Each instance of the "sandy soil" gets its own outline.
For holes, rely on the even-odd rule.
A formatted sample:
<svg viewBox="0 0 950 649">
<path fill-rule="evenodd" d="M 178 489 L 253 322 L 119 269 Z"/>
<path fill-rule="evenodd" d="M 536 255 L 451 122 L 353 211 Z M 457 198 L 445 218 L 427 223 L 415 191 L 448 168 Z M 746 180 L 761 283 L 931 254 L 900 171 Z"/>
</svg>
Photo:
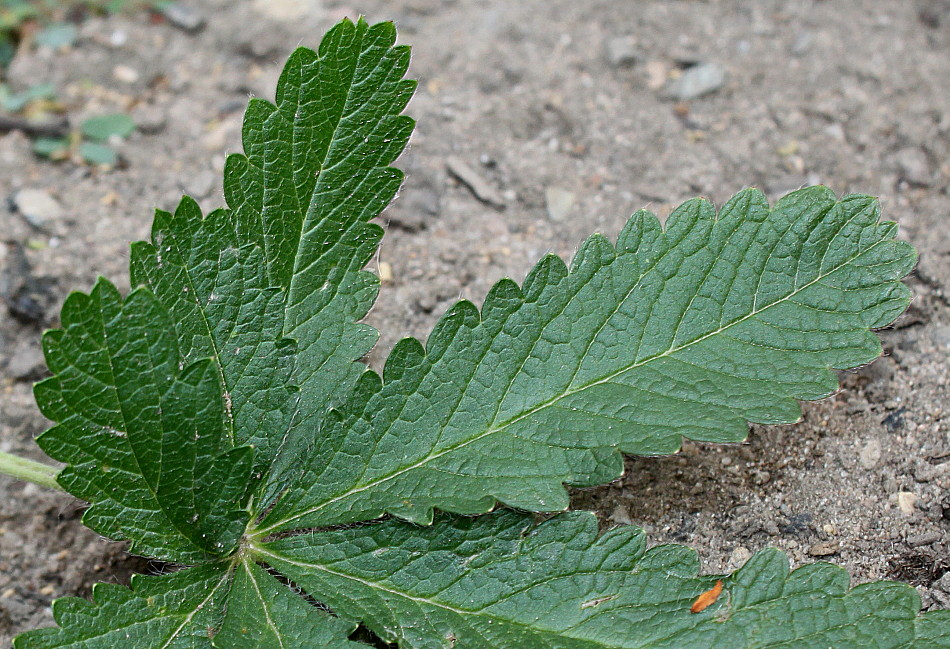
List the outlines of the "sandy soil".
<svg viewBox="0 0 950 649">
<path fill-rule="evenodd" d="M 805 405 L 803 423 L 786 427 L 753 427 L 747 444 L 719 447 L 688 443 L 677 457 L 628 460 L 626 476 L 610 485 L 575 493 L 575 506 L 595 510 L 605 523 L 643 525 L 656 543 L 675 541 L 697 548 L 710 572 L 733 568 L 761 547 L 778 546 L 797 564 L 823 558 L 847 567 L 857 581 L 888 577 L 917 585 L 926 607 L 950 608 L 950 523 L 950 390 L 947 385 L 950 350 L 950 94 L 950 6 L 941 0 L 894 3 L 855 0 L 622 2 L 419 0 L 314 3 L 208 0 L 189 4 L 207 17 L 207 27 L 194 35 L 140 13 L 86 20 L 74 49 L 59 53 L 35 48 L 20 54 L 9 70 L 8 82 L 19 89 L 43 80 L 54 83 L 73 120 L 112 110 L 129 111 L 142 128 L 120 147 L 124 165 L 109 172 L 35 159 L 25 136 L 16 132 L 0 136 L 0 198 L 25 188 L 45 191 L 59 203 L 62 212 L 32 225 L 14 209 L 0 206 L 0 286 L 8 301 L 25 282 L 15 309 L 0 308 L 0 449 L 40 457 L 31 440 L 46 425 L 32 401 L 30 383 L 43 375 L 37 345 L 42 328 L 55 323 L 59 304 L 70 290 L 87 289 L 100 273 L 127 286 L 128 243 L 146 236 L 153 207 L 171 208 L 186 191 L 208 208 L 221 205 L 220 174 L 226 152 L 238 149 L 241 113 L 248 94 L 271 97 L 280 63 L 296 44 L 315 45 L 323 31 L 344 14 L 397 20 L 402 40 L 414 45 L 412 72 L 421 82 L 409 111 L 420 123 L 402 165 L 409 175 L 400 200 L 383 215 L 389 231 L 374 267 L 389 275 L 370 321 L 384 333 L 370 360 L 377 367 L 399 336 L 425 336 L 441 312 L 460 296 L 480 302 L 493 282 L 505 275 L 520 279 L 547 250 L 568 257 L 593 230 L 614 236 L 630 213 L 645 205 L 665 216 L 680 201 L 702 194 L 720 203 L 746 185 L 760 186 L 773 198 L 805 184 L 825 183 L 840 193 L 857 191 L 880 195 L 886 214 L 921 251 L 920 267 L 908 281 L 917 295 L 909 312 L 881 335 L 887 356 L 863 370 L 842 375 L 843 391 L 824 402 Z M 95 581 L 126 582 L 130 571 L 151 568 L 80 526 L 80 509 L 68 498 L 0 477 L 0 645 L 17 632 L 52 623 L 48 605 L 55 596 L 87 594 Z M 699 64 L 721 64 L 727 75 L 721 88 L 682 102 L 668 96 L 668 81 Z M 481 200 L 446 165 L 452 155 L 484 183 Z"/>
</svg>

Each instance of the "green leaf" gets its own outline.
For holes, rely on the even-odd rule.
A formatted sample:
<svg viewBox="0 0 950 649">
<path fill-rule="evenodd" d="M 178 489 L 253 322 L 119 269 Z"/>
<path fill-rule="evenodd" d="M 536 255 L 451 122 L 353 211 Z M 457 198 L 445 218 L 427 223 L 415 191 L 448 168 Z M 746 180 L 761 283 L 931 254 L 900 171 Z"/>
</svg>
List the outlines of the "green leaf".
<svg viewBox="0 0 950 649">
<path fill-rule="evenodd" d="M 262 522 L 259 536 L 281 529 L 328 525 L 370 519 L 387 512 L 418 522 L 429 522 L 433 506 L 458 513 L 481 513 L 501 502 L 533 511 L 562 510 L 569 504 L 563 484 L 590 485 L 610 481 L 622 472 L 621 453 L 649 455 L 674 453 L 684 439 L 737 443 L 747 435 L 747 422 L 790 423 L 801 417 L 797 399 L 821 399 L 838 389 L 834 369 L 857 367 L 878 357 L 882 347 L 870 329 L 887 325 L 908 306 L 909 291 L 900 281 L 917 259 L 910 245 L 894 240 L 895 224 L 880 221 L 877 201 L 857 194 L 838 201 L 827 188 L 815 187 L 789 194 L 772 209 L 756 189 L 739 193 L 717 213 L 709 202 L 695 199 L 674 210 L 663 230 L 655 215 L 641 211 L 630 219 L 615 246 L 596 234 L 579 249 L 570 269 L 556 256 L 548 256 L 529 274 L 522 289 L 508 279 L 493 287 L 480 314 L 470 302 L 460 302 L 441 319 L 424 347 L 414 339 L 401 340 L 387 361 L 382 379 L 366 372 L 349 403 L 334 415 L 332 427 L 319 438 L 302 474 Z"/>
<path fill-rule="evenodd" d="M 695 552 L 683 546 L 658 546 L 646 551 L 643 532 L 633 527 L 618 528 L 598 536 L 596 516 L 585 511 L 565 514 L 536 526 L 530 515 L 506 512 L 474 518 L 442 516 L 430 528 L 394 521 L 368 526 L 289 537 L 265 545 L 259 555 L 272 566 L 352 620 L 360 620 L 385 640 L 402 648 L 520 649 L 527 647 L 569 649 L 680 649 L 792 647 L 799 649 L 854 648 L 863 647 L 912 649 L 933 636 L 947 642 L 947 619 L 943 612 L 917 617 L 921 601 L 912 587 L 880 581 L 850 589 L 846 571 L 822 562 L 790 571 L 785 555 L 776 550 L 761 551 L 733 575 L 696 577 L 699 564 Z M 690 613 L 691 604 L 720 578 L 725 587 L 716 601 L 697 614 Z"/>
<path fill-rule="evenodd" d="M 80 127 L 81 132 L 84 136 L 96 140 L 104 141 L 113 136 L 126 137 L 132 133 L 136 127 L 135 123 L 131 117 L 123 113 L 115 113 L 90 118 L 83 121 Z"/>
<path fill-rule="evenodd" d="M 38 437 L 38 443 L 49 456 L 69 464 L 57 478 L 63 487 L 78 497 L 93 503 L 82 519 L 88 527 L 112 539 L 131 539 L 133 551 L 170 561 L 195 562 L 230 553 L 241 537 L 249 516 L 243 507 L 251 465 L 250 448 L 231 449 L 222 435 L 223 421 L 220 384 L 214 367 L 207 359 L 183 368 L 171 320 L 148 290 L 134 291 L 125 301 L 111 284 L 101 279 L 90 294 L 72 293 L 61 310 L 62 329 L 48 332 L 43 339 L 47 363 L 54 376 L 35 385 L 36 400 L 45 416 L 59 423 Z"/>
<path fill-rule="evenodd" d="M 55 88 L 52 84 L 46 83 L 41 83 L 30 87 L 18 93 L 10 93 L 7 84 L 0 84 L 0 104 L 6 110 L 10 112 L 18 112 L 25 108 L 28 104 L 34 101 L 46 99 L 54 99 L 56 95 Z"/>
<path fill-rule="evenodd" d="M 118 160 L 118 153 L 108 145 L 95 142 L 83 142 L 79 144 L 78 153 L 87 163 L 97 165 L 107 165 L 112 166 L 116 164 Z"/>
<path fill-rule="evenodd" d="M 425 347 L 411 338 L 396 346 L 381 378 L 356 362 L 373 344 L 377 333 L 360 322 L 376 297 L 379 282 L 362 268 L 376 251 L 383 230 L 370 222 L 395 195 L 403 175 L 390 167 L 408 140 L 414 122 L 401 114 L 415 85 L 403 79 L 410 56 L 390 25 L 360 22 L 342 21 L 325 36 L 318 51 L 296 50 L 280 78 L 275 103 L 252 99 L 243 123 L 244 154 L 228 157 L 223 185 L 228 207 L 205 214 L 186 196 L 173 213 L 157 211 L 150 241 L 132 245 L 132 293 L 125 299 L 107 280 L 65 301 L 59 330 L 45 334 L 44 347 L 52 377 L 36 385 L 37 402 L 56 425 L 38 439 L 46 453 L 68 464 L 57 479 L 69 492 L 91 503 L 83 522 L 107 537 L 132 541 L 132 551 L 180 564 L 201 564 L 161 578 L 133 578 L 132 589 L 97 585 L 93 604 L 71 599 L 53 605 L 59 628 L 21 635 L 16 649 L 365 647 L 348 639 L 359 622 L 404 648 L 537 647 L 556 649 L 732 647 L 948 647 L 948 615 L 917 615 L 921 602 L 909 587 L 878 582 L 850 590 L 844 572 L 822 564 L 789 572 L 785 556 L 767 550 L 724 581 L 724 593 L 703 612 L 690 613 L 690 605 L 720 577 L 698 577 L 695 555 L 681 546 L 646 549 L 641 532 L 624 528 L 599 536 L 593 515 L 572 513 L 535 526 L 532 516 L 508 512 L 472 519 L 446 515 L 428 529 L 393 520 L 358 527 L 310 529 L 392 515 L 430 523 L 433 506 L 458 513 L 486 512 L 499 500 L 539 512 L 566 507 L 564 483 L 584 485 L 610 480 L 623 468 L 619 453 L 672 453 L 684 438 L 733 442 L 745 436 L 747 421 L 787 422 L 800 416 L 796 399 L 820 399 L 838 386 L 831 368 L 854 367 L 881 353 L 871 329 L 885 325 L 906 307 L 909 291 L 899 282 L 916 258 L 868 196 L 837 199 L 824 187 L 795 192 L 770 209 L 760 192 L 741 192 L 718 213 L 705 201 L 691 201 L 673 213 L 664 227 L 646 211 L 633 216 L 615 246 L 599 235 L 587 240 L 569 269 L 556 256 L 544 259 L 520 288 L 508 279 L 495 286 L 482 311 L 462 301 L 442 319 Z"/>
<path fill-rule="evenodd" d="M 367 222 L 381 212 L 397 192 L 403 173 L 388 167 L 404 148 L 414 123 L 401 114 L 416 84 L 402 79 L 408 65 L 409 49 L 393 45 L 396 34 L 391 22 L 370 26 L 364 20 L 341 22 L 324 37 L 318 52 L 300 48 L 290 58 L 278 83 L 276 105 L 257 98 L 250 102 L 243 127 L 244 153 L 228 156 L 223 189 L 230 208 L 202 218 L 195 203 L 185 200 L 174 216 L 158 213 L 150 242 L 133 246 L 132 283 L 148 285 L 173 315 L 185 361 L 208 357 L 216 361 L 228 399 L 228 431 L 235 444 L 249 444 L 257 448 L 257 473 L 268 477 L 269 494 L 278 492 L 283 474 L 306 451 L 325 412 L 353 384 L 363 369 L 356 361 L 373 347 L 376 331 L 357 321 L 367 313 L 377 294 L 378 279 L 361 269 L 376 251 L 383 230 Z M 268 474 L 275 457 L 278 467 Z"/>
<path fill-rule="evenodd" d="M 222 603 L 228 592 L 229 576 L 226 566 L 212 565 L 188 569 L 158 578 L 133 575 L 131 589 L 111 584 L 96 584 L 93 588 L 93 603 L 76 597 L 56 600 L 53 605 L 53 616 L 61 628 L 40 629 L 20 635 L 14 641 L 14 649 L 212 649 L 210 637 L 222 613 Z"/>
<path fill-rule="evenodd" d="M 214 637 L 213 645 L 220 649 L 287 649 L 309 647 L 325 649 L 369 649 L 366 645 L 349 641 L 348 637 L 357 625 L 343 621 L 312 605 L 257 565 L 245 561 L 238 566 L 227 604 L 227 613 L 220 630 Z"/>
<path fill-rule="evenodd" d="M 33 151 L 38 155 L 49 158 L 57 158 L 66 154 L 69 149 L 69 141 L 64 138 L 39 138 L 33 142 Z"/>
<path fill-rule="evenodd" d="M 38 45 L 52 49 L 59 49 L 73 45 L 77 37 L 77 30 L 75 25 L 71 23 L 55 23 L 42 28 L 36 35 L 35 40 Z"/>
<path fill-rule="evenodd" d="M 84 520 L 93 529 L 111 538 L 133 540 L 133 551 L 170 561 L 195 562 L 232 552 L 253 509 L 267 505 L 259 498 L 246 503 L 254 488 L 250 476 L 261 479 L 283 448 L 290 467 L 305 450 L 333 396 L 353 383 L 361 367 L 354 363 L 375 342 L 375 331 L 357 323 L 376 297 L 377 281 L 361 269 L 378 246 L 381 228 L 365 223 L 383 209 L 398 188 L 402 174 L 386 167 L 406 144 L 413 121 L 399 116 L 414 86 L 403 80 L 409 50 L 393 46 L 393 25 L 343 22 L 326 36 L 319 55 L 298 49 L 288 64 L 279 86 L 277 108 L 258 100 L 251 104 L 245 124 L 246 156 L 231 156 L 225 184 L 233 208 L 203 216 L 194 200 L 184 199 L 174 214 L 157 212 L 151 242 L 132 245 L 132 286 L 143 285 L 124 304 L 111 285 L 101 282 L 89 297 L 72 296 L 63 311 L 64 330 L 47 336 L 48 363 L 54 376 L 35 390 L 42 410 L 59 424 L 39 439 L 47 454 L 68 464 L 59 482 L 75 496 L 93 503 Z M 254 469 L 249 446 L 257 449 Z M 296 222 L 296 236 L 284 227 Z M 279 231 L 269 224 L 283 218 Z"/>
</svg>

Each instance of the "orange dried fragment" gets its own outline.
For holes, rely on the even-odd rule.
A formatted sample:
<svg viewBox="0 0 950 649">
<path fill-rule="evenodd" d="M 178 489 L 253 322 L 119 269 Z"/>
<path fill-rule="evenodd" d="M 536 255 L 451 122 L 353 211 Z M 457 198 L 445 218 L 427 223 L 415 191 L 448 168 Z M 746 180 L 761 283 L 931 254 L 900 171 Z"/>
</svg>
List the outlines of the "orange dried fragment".
<svg viewBox="0 0 950 649">
<path fill-rule="evenodd" d="M 723 584 L 722 580 L 718 580 L 713 587 L 699 595 L 690 608 L 690 612 L 694 614 L 699 613 L 715 602 L 720 595 L 723 589 Z"/>
</svg>

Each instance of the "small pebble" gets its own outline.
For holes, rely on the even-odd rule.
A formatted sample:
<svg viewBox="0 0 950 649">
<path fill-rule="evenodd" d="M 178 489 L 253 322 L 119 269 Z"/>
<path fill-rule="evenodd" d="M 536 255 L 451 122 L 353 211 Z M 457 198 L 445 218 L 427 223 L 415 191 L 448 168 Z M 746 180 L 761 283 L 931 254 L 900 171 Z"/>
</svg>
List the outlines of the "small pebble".
<svg viewBox="0 0 950 649">
<path fill-rule="evenodd" d="M 135 83 L 139 78 L 139 72 L 133 68 L 123 64 L 114 66 L 113 71 L 113 77 L 118 81 L 129 84 Z"/>
<path fill-rule="evenodd" d="M 166 117 L 164 111 L 155 105 L 147 104 L 142 104 L 134 109 L 131 116 L 139 131 L 145 134 L 156 134 L 162 132 L 166 126 Z"/>
<path fill-rule="evenodd" d="M 726 72 L 724 67 L 716 63 L 702 63 L 697 65 L 687 68 L 679 78 L 672 81 L 667 87 L 666 96 L 677 101 L 687 101 L 716 92 L 726 83 Z"/>
<path fill-rule="evenodd" d="M 656 60 L 651 60 L 646 63 L 644 67 L 647 79 L 647 87 L 652 90 L 658 90 L 664 86 L 667 81 L 669 72 L 667 64 L 662 61 Z"/>
<path fill-rule="evenodd" d="M 838 543 L 835 541 L 830 541 L 828 542 L 819 542 L 809 547 L 808 552 L 809 555 L 817 557 L 821 557 L 833 555 L 838 552 Z"/>
<path fill-rule="evenodd" d="M 940 540 L 941 536 L 938 532 L 932 531 L 910 536 L 907 539 L 907 545 L 914 548 L 921 547 L 933 544 Z"/>
<path fill-rule="evenodd" d="M 913 514 L 915 506 L 917 501 L 917 497 L 913 492 L 901 491 L 897 493 L 897 500 L 899 508 L 903 514 L 908 515 Z"/>
<path fill-rule="evenodd" d="M 944 477 L 950 475 L 950 461 L 935 465 L 925 464 L 917 468 L 914 473 L 915 479 L 919 482 L 930 482 Z"/>
<path fill-rule="evenodd" d="M 116 29 L 110 34 L 108 40 L 109 45 L 114 48 L 119 48 L 125 45 L 128 39 L 128 35 L 126 31 L 120 29 Z"/>
<path fill-rule="evenodd" d="M 549 219 L 554 222 L 560 222 L 565 220 L 569 214 L 575 202 L 575 194 L 568 190 L 558 187 L 547 187 L 545 191 L 546 206 Z"/>
<path fill-rule="evenodd" d="M 618 67 L 626 67 L 634 65 L 637 61 L 639 56 L 635 37 L 629 35 L 607 39 L 605 50 L 605 57 L 610 65 Z"/>
<path fill-rule="evenodd" d="M 476 198 L 495 207 L 500 208 L 504 207 L 506 203 L 504 199 L 493 186 L 486 181 L 461 159 L 451 155 L 446 161 L 447 171 L 469 189 Z"/>
<path fill-rule="evenodd" d="M 872 439 L 862 448 L 859 454 L 859 462 L 862 467 L 867 470 L 874 469 L 878 464 L 882 455 L 882 447 L 880 441 L 876 439 Z"/>
<path fill-rule="evenodd" d="M 426 228 L 431 220 L 439 215 L 441 208 L 441 198 L 440 185 L 432 178 L 423 175 L 420 179 L 413 179 L 416 186 L 415 191 L 408 193 L 404 200 L 400 200 L 388 210 L 385 215 L 389 220 L 390 224 L 394 226 L 410 232 L 416 232 Z"/>
<path fill-rule="evenodd" d="M 159 3 L 161 14 L 174 26 L 188 33 L 196 33 L 202 30 L 206 24 L 206 18 L 194 8 L 175 2 L 169 3 Z"/>
<path fill-rule="evenodd" d="M 624 525 L 630 525 L 634 522 L 630 516 L 629 512 L 626 506 L 622 504 L 617 504 L 609 516 L 610 520 L 616 523 Z"/>
<path fill-rule="evenodd" d="M 378 266 L 379 280 L 380 278 L 381 283 L 388 283 L 392 281 L 393 277 L 393 273 L 391 265 L 387 262 L 380 262 Z"/>
<path fill-rule="evenodd" d="M 731 554 L 729 560 L 729 567 L 733 570 L 737 569 L 744 565 L 752 556 L 752 552 L 747 548 L 743 546 L 738 546 Z"/>
<path fill-rule="evenodd" d="M 931 328 L 930 336 L 935 345 L 950 350 L 950 325 L 938 325 Z"/>
<path fill-rule="evenodd" d="M 185 183 L 185 192 L 194 198 L 202 198 L 206 197 L 212 192 L 217 176 L 209 170 L 202 170 L 190 177 Z"/>
<path fill-rule="evenodd" d="M 791 53 L 795 56 L 804 56 L 809 50 L 812 43 L 812 35 L 808 32 L 801 32 L 796 37 L 790 48 Z"/>
<path fill-rule="evenodd" d="M 912 185 L 924 187 L 931 185 L 932 179 L 929 160 L 924 152 L 918 148 L 906 148 L 897 152 L 894 157 L 901 178 Z"/>
<path fill-rule="evenodd" d="M 39 228 L 45 228 L 53 221 L 58 220 L 64 216 L 64 211 L 61 205 L 50 194 L 43 190 L 26 188 L 19 191 L 14 195 L 12 201 L 18 212 L 33 226 Z"/>
</svg>

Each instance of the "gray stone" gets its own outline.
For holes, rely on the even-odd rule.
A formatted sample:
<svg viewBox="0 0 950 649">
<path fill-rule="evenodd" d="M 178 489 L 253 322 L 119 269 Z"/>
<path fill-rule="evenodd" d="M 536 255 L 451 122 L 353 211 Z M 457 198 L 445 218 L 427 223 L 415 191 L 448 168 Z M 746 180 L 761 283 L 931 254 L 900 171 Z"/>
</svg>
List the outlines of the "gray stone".
<svg viewBox="0 0 950 649">
<path fill-rule="evenodd" d="M 950 325 L 937 325 L 932 328 L 931 333 L 931 338 L 935 345 L 946 349 L 950 349 Z"/>
<path fill-rule="evenodd" d="M 941 536 L 938 532 L 933 531 L 929 532 L 925 532 L 920 534 L 909 536 L 907 539 L 907 545 L 911 547 L 921 547 L 933 544 L 940 540 Z"/>
<path fill-rule="evenodd" d="M 790 52 L 795 56 L 803 56 L 808 52 L 812 44 L 812 36 L 810 32 L 801 32 L 796 37 L 790 48 Z"/>
<path fill-rule="evenodd" d="M 681 76 L 668 84 L 665 96 L 678 101 L 686 101 L 716 92 L 726 83 L 726 72 L 724 67 L 716 63 L 701 63 L 685 70 Z"/>
<path fill-rule="evenodd" d="M 161 13 L 172 25 L 189 33 L 196 33 L 202 30 L 206 24 L 206 20 L 203 14 L 191 7 L 175 2 L 169 3 L 159 3 Z"/>
<path fill-rule="evenodd" d="M 149 104 L 143 104 L 134 109 L 131 116 L 139 131 L 145 134 L 156 134 L 161 132 L 166 128 L 167 120 L 164 111 L 157 106 Z"/>
<path fill-rule="evenodd" d="M 565 220 L 569 214 L 575 202 L 575 194 L 568 190 L 558 187 L 549 187 L 545 189 L 545 196 L 547 212 L 551 221 L 556 222 L 560 222 Z"/>
<path fill-rule="evenodd" d="M 905 148 L 897 152 L 894 157 L 898 172 L 903 180 L 913 185 L 920 186 L 929 186 L 932 181 L 932 177 L 929 160 L 924 152 L 918 148 Z"/>
<path fill-rule="evenodd" d="M 838 552 L 838 543 L 835 541 L 829 541 L 827 542 L 821 542 L 811 545 L 808 550 L 808 554 L 815 557 L 823 557 L 833 555 Z"/>
<path fill-rule="evenodd" d="M 26 188 L 19 191 L 13 196 L 13 203 L 19 213 L 33 226 L 39 228 L 46 228 L 54 221 L 61 219 L 65 213 L 59 202 L 43 190 Z"/>
<path fill-rule="evenodd" d="M 495 207 L 500 208 L 504 207 L 506 202 L 503 196 L 463 161 L 459 157 L 451 156 L 446 160 L 447 171 L 469 189 L 476 198 Z"/>
<path fill-rule="evenodd" d="M 637 47 L 636 40 L 633 36 L 627 35 L 608 39 L 605 45 L 605 58 L 610 65 L 618 67 L 628 67 L 634 65 L 640 57 Z"/>
<path fill-rule="evenodd" d="M 859 453 L 859 462 L 862 467 L 867 470 L 874 469 L 880 461 L 882 454 L 882 446 L 879 440 L 873 439 L 866 443 Z"/>
</svg>

